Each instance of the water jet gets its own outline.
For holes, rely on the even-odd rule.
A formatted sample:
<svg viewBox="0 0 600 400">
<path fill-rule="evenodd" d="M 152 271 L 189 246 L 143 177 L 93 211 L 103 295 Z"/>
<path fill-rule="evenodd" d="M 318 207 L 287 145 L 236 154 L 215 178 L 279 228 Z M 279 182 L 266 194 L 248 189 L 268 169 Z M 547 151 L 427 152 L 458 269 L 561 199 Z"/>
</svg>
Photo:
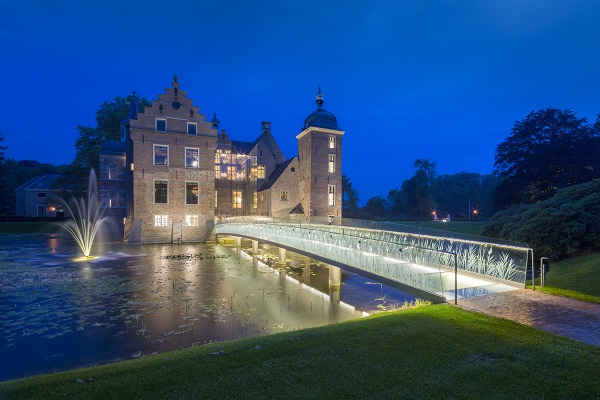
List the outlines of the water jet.
<svg viewBox="0 0 600 400">
<path fill-rule="evenodd" d="M 91 259 L 90 253 L 95 238 L 101 226 L 109 218 L 103 216 L 103 211 L 100 206 L 98 196 L 98 189 L 96 175 L 93 169 L 91 169 L 88 188 L 87 201 L 83 197 L 77 200 L 74 196 L 71 201 L 74 206 L 73 210 L 67 202 L 60 198 L 59 199 L 65 206 L 72 219 L 65 222 L 58 223 L 72 235 L 82 251 L 84 255 L 84 259 Z"/>
</svg>

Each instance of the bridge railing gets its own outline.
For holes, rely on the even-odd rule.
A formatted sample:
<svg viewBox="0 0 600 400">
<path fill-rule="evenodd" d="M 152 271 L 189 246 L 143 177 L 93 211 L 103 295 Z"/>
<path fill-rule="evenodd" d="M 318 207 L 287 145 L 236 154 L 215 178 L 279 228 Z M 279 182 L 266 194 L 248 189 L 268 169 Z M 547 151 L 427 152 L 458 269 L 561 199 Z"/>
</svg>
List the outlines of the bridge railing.
<svg viewBox="0 0 600 400">
<path fill-rule="evenodd" d="M 294 226 L 310 230 L 320 230 L 355 237 L 393 244 L 396 248 L 392 257 L 407 262 L 437 264 L 452 268 L 454 263 L 452 254 L 456 253 L 458 269 L 506 281 L 524 284 L 528 265 L 530 248 L 524 243 L 509 241 L 445 231 L 385 222 L 343 219 L 342 225 L 329 225 L 327 219 L 315 223 L 315 217 L 310 223 L 304 220 L 255 216 L 231 218 L 220 223 L 252 223 Z M 399 249 L 403 249 L 401 257 L 398 255 Z M 434 250 L 425 252 L 423 249 Z"/>
<path fill-rule="evenodd" d="M 340 234 L 329 229 L 327 225 L 305 224 L 300 225 L 281 223 L 257 223 L 241 222 L 230 221 L 217 227 L 217 234 L 228 234 L 244 236 L 277 244 L 305 254 L 311 254 L 324 261 L 337 265 L 352 267 L 364 272 L 395 281 L 433 295 L 437 298 L 453 297 L 454 281 L 442 278 L 442 273 L 447 271 L 440 268 L 441 253 L 431 249 L 419 249 L 406 247 L 401 251 L 395 244 L 357 235 L 347 232 Z M 418 260 L 418 264 L 413 263 L 402 260 L 402 253 L 406 256 L 419 253 L 437 253 L 440 257 L 426 257 Z"/>
</svg>

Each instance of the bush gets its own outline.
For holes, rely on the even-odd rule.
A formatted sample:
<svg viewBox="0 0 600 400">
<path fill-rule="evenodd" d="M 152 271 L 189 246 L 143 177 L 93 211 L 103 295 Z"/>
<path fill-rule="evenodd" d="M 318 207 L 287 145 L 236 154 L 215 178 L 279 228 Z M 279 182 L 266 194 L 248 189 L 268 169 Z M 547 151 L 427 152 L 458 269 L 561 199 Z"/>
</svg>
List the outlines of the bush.
<svg viewBox="0 0 600 400">
<path fill-rule="evenodd" d="M 600 178 L 587 183 L 559 190 L 556 195 L 546 200 L 530 205 L 517 205 L 495 214 L 485 226 L 483 235 L 525 242 L 540 256 L 546 256 L 554 260 L 558 260 L 574 256 L 583 252 L 600 249 Z"/>
</svg>

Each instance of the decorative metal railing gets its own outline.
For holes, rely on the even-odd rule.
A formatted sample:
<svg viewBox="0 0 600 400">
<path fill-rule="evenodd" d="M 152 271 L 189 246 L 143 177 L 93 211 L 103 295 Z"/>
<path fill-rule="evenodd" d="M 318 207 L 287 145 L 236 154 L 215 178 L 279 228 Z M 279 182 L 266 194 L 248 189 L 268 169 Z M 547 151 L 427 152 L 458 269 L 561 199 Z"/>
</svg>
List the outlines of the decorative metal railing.
<svg viewBox="0 0 600 400">
<path fill-rule="evenodd" d="M 524 286 L 529 250 L 526 244 L 502 241 L 490 242 L 485 238 L 460 234 L 455 237 L 446 231 L 420 230 L 410 227 L 403 232 L 403 225 L 352 220 L 344 220 L 343 225 L 339 226 L 263 217 L 236 217 L 217 223 L 216 234 L 240 235 L 277 244 L 368 272 L 446 298 L 457 295 L 456 290 L 460 285 L 462 296 L 484 293 L 487 287 L 497 283 Z M 459 286 L 452 272 L 455 267 L 470 277 L 462 276 Z"/>
</svg>

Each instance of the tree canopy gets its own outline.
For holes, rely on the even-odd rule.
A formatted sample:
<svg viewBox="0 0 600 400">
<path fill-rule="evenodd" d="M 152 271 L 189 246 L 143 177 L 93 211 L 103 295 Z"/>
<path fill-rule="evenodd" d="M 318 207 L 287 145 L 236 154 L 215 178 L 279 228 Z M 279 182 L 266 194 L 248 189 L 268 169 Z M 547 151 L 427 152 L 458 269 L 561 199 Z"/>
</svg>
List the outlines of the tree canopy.
<svg viewBox="0 0 600 400">
<path fill-rule="evenodd" d="M 359 208 L 358 204 L 360 200 L 357 190 L 353 186 L 348 176 L 342 173 L 342 209 L 343 213 L 356 213 Z"/>
<path fill-rule="evenodd" d="M 501 207 L 519 203 L 531 203 L 551 197 L 559 189 L 589 181 L 600 177 L 600 147 L 599 122 L 594 126 L 588 124 L 586 118 L 578 118 L 573 111 L 549 108 L 532 112 L 522 120 L 515 123 L 508 138 L 497 146 L 495 158 L 495 172 L 500 180 L 495 192 L 496 204 Z"/>
<path fill-rule="evenodd" d="M 57 182 L 57 186 L 63 187 L 68 186 L 76 190 L 80 189 L 85 190 L 89 172 L 91 168 L 98 170 L 99 164 L 99 154 L 101 145 L 107 141 L 116 141 L 120 140 L 120 125 L 127 115 L 130 103 L 133 99 L 133 94 L 126 97 L 116 96 L 113 101 L 109 102 L 105 101 L 96 112 L 96 127 L 82 126 L 77 127 L 79 137 L 75 140 L 76 154 L 75 159 L 65 172 L 65 179 Z M 136 95 L 139 109 L 138 111 L 143 112 L 144 108 L 150 105 L 149 101 Z"/>
</svg>

